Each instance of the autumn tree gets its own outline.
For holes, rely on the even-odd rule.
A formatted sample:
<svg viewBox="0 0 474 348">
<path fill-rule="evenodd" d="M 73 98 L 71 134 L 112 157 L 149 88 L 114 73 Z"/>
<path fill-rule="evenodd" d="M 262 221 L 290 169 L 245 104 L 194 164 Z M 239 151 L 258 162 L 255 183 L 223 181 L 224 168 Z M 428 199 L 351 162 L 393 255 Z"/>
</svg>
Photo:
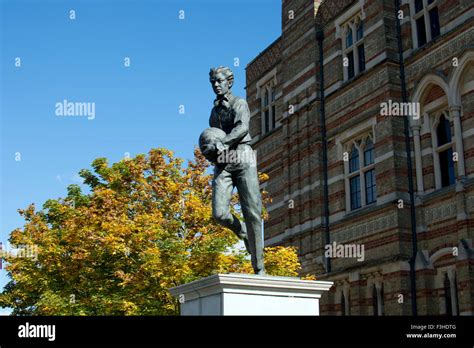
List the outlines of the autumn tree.
<svg viewBox="0 0 474 348">
<path fill-rule="evenodd" d="M 13 314 L 22 315 L 168 315 L 177 313 L 177 301 L 169 294 L 169 288 L 216 273 L 237 272 L 253 273 L 246 251 L 234 247 L 237 241 L 233 233 L 213 222 L 211 210 L 211 176 L 207 173 L 208 163 L 197 149 L 194 159 L 183 167 L 183 161 L 165 149 L 152 149 L 149 154 L 123 160 L 110 166 L 105 158 L 96 159 L 92 164 L 93 170 L 81 170 L 80 175 L 89 189 L 83 193 L 78 185 L 69 186 L 66 198 L 47 200 L 40 211 L 33 205 L 19 211 L 25 220 L 24 228 L 12 231 L 9 241 L 14 246 L 35 246 L 38 251 L 37 258 L 19 257 L 9 254 L 3 254 L 10 281 L 0 295 L 0 307 L 13 307 Z M 265 261 L 268 274 L 296 276 L 300 267 L 295 248 L 266 248 Z"/>
</svg>

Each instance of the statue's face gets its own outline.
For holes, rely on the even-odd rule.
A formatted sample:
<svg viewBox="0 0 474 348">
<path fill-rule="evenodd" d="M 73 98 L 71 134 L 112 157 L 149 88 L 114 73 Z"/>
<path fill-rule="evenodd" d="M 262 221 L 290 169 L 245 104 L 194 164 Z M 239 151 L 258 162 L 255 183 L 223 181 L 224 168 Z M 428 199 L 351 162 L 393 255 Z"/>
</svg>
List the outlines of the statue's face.
<svg viewBox="0 0 474 348">
<path fill-rule="evenodd" d="M 229 92 L 229 91 L 231 87 L 229 82 L 225 76 L 221 73 L 217 73 L 211 77 L 210 81 L 215 94 L 218 95 L 224 95 Z"/>
</svg>

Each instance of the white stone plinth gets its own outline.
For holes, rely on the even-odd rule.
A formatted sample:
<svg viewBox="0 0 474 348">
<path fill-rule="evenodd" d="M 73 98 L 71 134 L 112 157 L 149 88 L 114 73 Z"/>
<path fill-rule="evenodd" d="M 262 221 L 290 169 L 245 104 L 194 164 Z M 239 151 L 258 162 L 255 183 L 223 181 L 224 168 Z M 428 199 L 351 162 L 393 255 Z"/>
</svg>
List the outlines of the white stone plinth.
<svg viewBox="0 0 474 348">
<path fill-rule="evenodd" d="M 298 278 L 286 277 L 264 276 L 244 274 L 218 274 L 170 289 L 171 294 L 180 299 L 181 315 L 308 315 L 315 316 L 319 315 L 319 300 L 323 292 L 329 290 L 333 284 L 332 282 L 302 280 Z"/>
</svg>

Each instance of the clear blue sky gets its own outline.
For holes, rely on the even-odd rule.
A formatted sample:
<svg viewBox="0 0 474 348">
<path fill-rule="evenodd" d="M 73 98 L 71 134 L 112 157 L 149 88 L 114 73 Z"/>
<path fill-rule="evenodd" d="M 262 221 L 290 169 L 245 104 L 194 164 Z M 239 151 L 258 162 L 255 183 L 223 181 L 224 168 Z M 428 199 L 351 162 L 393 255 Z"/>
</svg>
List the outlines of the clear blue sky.
<svg viewBox="0 0 474 348">
<path fill-rule="evenodd" d="M 111 163 L 120 160 L 127 151 L 132 157 L 156 147 L 170 148 L 179 157 L 190 158 L 200 132 L 206 127 L 214 95 L 207 79 L 210 66 L 227 65 L 233 68 L 236 79 L 234 94 L 245 96 L 245 65 L 280 35 L 281 0 L 0 0 L 0 54 L 1 64 L 0 87 L 0 144 L 1 148 L 0 177 L 0 241 L 5 243 L 11 230 L 24 224 L 16 210 L 34 203 L 39 207 L 49 198 L 65 197 L 67 185 L 78 182 L 77 172 L 98 157 L 108 157 Z M 75 102 L 92 102 L 96 104 L 95 119 L 89 120 L 85 117 L 59 117 L 55 115 L 55 104 L 65 99 Z M 6 271 L 0 272 L 0 290 L 7 281 Z M 75 10 L 76 20 L 69 20 L 69 10 Z M 130 57 L 131 67 L 124 67 L 124 57 Z M 240 59 L 240 67 L 232 67 L 236 56 Z M 15 67 L 15 57 L 21 58 L 21 67 Z M 179 114 L 179 105 L 185 105 L 185 115 Z M 179 10 L 184 10 L 185 20 L 179 20 Z M 21 153 L 21 161 L 15 161 L 16 152 Z"/>
</svg>

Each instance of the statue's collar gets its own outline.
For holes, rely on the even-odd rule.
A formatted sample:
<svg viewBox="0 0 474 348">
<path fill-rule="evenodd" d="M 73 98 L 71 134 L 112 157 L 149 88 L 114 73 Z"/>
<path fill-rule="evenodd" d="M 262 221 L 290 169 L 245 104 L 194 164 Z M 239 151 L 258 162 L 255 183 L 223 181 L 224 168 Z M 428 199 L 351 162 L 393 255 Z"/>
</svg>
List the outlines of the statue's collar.
<svg viewBox="0 0 474 348">
<path fill-rule="evenodd" d="M 230 91 L 224 95 L 220 96 L 217 96 L 217 97 L 214 102 L 214 105 L 217 106 L 222 105 L 226 107 L 228 107 L 230 106 L 230 102 L 235 98 Z"/>
</svg>

